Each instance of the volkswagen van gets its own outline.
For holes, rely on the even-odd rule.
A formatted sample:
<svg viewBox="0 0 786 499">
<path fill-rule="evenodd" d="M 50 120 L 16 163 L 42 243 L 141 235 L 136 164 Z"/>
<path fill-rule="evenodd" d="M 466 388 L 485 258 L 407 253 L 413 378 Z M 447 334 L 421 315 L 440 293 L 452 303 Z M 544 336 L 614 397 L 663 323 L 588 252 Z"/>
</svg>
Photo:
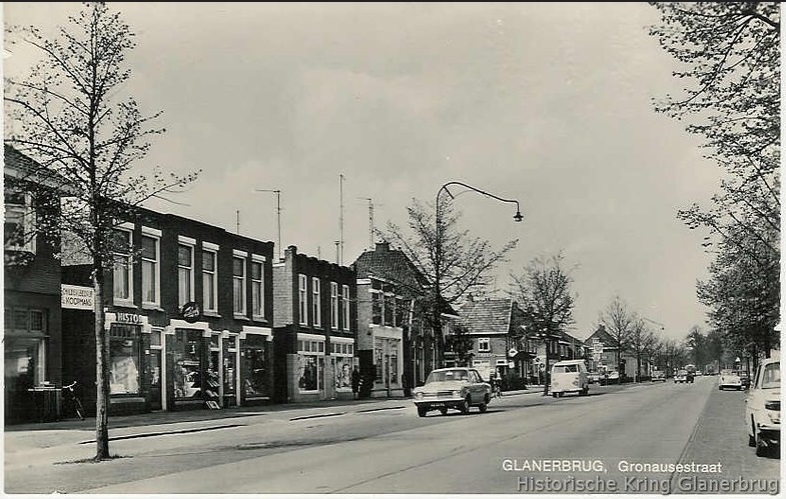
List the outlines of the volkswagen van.
<svg viewBox="0 0 786 499">
<path fill-rule="evenodd" d="M 566 360 L 555 363 L 551 370 L 551 392 L 553 397 L 560 397 L 567 393 L 576 393 L 580 395 L 586 395 L 589 390 L 589 385 L 588 372 L 584 360 Z"/>
</svg>

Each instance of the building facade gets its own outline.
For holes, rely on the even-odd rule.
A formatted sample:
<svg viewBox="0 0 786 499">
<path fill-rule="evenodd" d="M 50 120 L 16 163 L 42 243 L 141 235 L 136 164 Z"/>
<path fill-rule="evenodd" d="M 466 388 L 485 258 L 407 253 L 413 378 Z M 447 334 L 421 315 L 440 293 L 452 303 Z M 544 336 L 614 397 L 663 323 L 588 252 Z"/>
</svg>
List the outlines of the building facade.
<svg viewBox="0 0 786 499">
<path fill-rule="evenodd" d="M 354 269 L 298 253 L 296 246 L 288 246 L 282 260 L 273 265 L 275 310 L 273 323 L 275 340 L 277 389 L 275 399 L 280 402 L 293 402 L 342 398 L 353 399 L 352 372 L 358 366 L 356 338 L 356 274 Z"/>
<path fill-rule="evenodd" d="M 37 230 L 37 219 L 42 210 L 57 210 L 58 186 L 39 175 L 40 165 L 14 148 L 6 144 L 4 148 L 4 343 L 4 383 L 5 421 L 11 423 L 40 419 L 36 387 L 59 386 L 61 382 L 62 340 L 60 313 L 61 291 L 60 264 L 55 255 L 60 251 L 57 238 L 46 237 Z"/>
<path fill-rule="evenodd" d="M 115 253 L 113 271 L 105 277 L 105 327 L 109 344 L 110 384 L 110 413 L 135 413 L 153 410 L 177 410 L 208 407 L 216 409 L 236 405 L 246 405 L 271 402 L 275 386 L 273 371 L 273 280 L 272 271 L 273 243 L 253 240 L 210 225 L 174 215 L 143 210 L 137 220 L 119 225 L 114 233 L 121 243 Z M 94 314 L 88 310 L 63 310 L 64 357 L 63 378 L 77 380 L 83 388 L 82 399 L 89 414 L 95 406 L 95 372 Z M 89 287 L 91 265 L 80 262 L 64 262 L 63 279 L 68 285 Z"/>
</svg>

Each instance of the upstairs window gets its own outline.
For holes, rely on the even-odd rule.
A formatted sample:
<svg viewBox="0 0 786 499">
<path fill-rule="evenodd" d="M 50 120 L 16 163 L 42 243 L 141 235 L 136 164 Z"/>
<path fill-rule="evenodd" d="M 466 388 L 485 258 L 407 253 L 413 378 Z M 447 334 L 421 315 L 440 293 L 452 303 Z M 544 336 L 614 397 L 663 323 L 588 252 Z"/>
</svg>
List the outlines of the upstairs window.
<svg viewBox="0 0 786 499">
<path fill-rule="evenodd" d="M 308 323 L 307 316 L 307 277 L 303 274 L 299 274 L 298 278 L 299 282 L 299 322 L 301 325 L 305 325 Z"/>
<path fill-rule="evenodd" d="M 313 276 L 312 281 L 312 288 L 313 300 L 312 304 L 313 312 L 313 326 L 321 326 L 321 283 L 319 278 Z"/>
<path fill-rule="evenodd" d="M 113 248 L 114 252 L 113 273 L 113 294 L 114 300 L 125 301 L 133 301 L 133 295 L 132 265 L 131 252 L 132 236 L 130 230 L 122 229 L 115 229 L 113 233 Z"/>
<path fill-rule="evenodd" d="M 233 291 L 234 305 L 233 310 L 235 315 L 246 315 L 246 291 L 245 287 L 246 271 L 246 262 L 245 258 L 235 256 L 233 259 Z"/>
<path fill-rule="evenodd" d="M 160 296 L 159 271 L 159 239 L 148 234 L 143 234 L 141 238 L 141 257 L 142 279 L 142 298 L 143 304 L 150 305 L 158 305 Z"/>
<path fill-rule="evenodd" d="M 261 318 L 264 317 L 264 269 L 262 261 L 257 259 L 252 261 L 251 266 L 251 278 L 252 300 L 252 316 Z"/>
<path fill-rule="evenodd" d="M 339 306 L 338 285 L 335 281 L 330 283 L 331 301 L 331 328 L 335 330 L 339 330 Z"/>
<path fill-rule="evenodd" d="M 194 266 L 193 261 L 194 249 L 192 245 L 179 243 L 178 246 L 178 297 L 180 306 L 194 300 L 193 282 L 194 276 L 193 268 Z"/>
<path fill-rule="evenodd" d="M 217 254 L 215 250 L 205 249 L 202 252 L 202 274 L 203 296 L 203 309 L 206 311 L 217 312 L 217 268 L 216 264 L 217 258 Z"/>
<path fill-rule="evenodd" d="M 6 250 L 26 251 L 35 253 L 35 216 L 32 204 L 32 196 L 28 193 L 24 193 L 6 189 L 5 194 L 4 246 Z"/>
</svg>

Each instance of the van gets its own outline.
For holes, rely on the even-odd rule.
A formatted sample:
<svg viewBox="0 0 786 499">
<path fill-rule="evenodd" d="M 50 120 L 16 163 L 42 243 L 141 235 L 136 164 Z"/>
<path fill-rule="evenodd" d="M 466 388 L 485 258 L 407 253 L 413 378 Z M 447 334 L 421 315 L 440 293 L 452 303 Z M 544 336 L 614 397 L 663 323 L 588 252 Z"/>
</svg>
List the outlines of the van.
<svg viewBox="0 0 786 499">
<path fill-rule="evenodd" d="M 565 361 L 560 361 L 554 364 L 551 371 L 551 388 L 552 396 L 556 398 L 566 393 L 576 393 L 580 395 L 586 395 L 589 390 L 589 382 L 587 369 L 584 360 L 567 360 Z"/>
</svg>

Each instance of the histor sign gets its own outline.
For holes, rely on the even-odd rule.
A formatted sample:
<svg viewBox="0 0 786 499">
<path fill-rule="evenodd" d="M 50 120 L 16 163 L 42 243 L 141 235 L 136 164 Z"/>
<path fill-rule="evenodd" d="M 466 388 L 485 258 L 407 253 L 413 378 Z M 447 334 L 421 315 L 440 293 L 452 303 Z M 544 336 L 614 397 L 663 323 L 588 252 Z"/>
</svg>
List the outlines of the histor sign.
<svg viewBox="0 0 786 499">
<path fill-rule="evenodd" d="M 62 284 L 61 287 L 61 307 L 67 309 L 94 310 L 94 292 L 93 288 L 88 287 Z"/>
</svg>

